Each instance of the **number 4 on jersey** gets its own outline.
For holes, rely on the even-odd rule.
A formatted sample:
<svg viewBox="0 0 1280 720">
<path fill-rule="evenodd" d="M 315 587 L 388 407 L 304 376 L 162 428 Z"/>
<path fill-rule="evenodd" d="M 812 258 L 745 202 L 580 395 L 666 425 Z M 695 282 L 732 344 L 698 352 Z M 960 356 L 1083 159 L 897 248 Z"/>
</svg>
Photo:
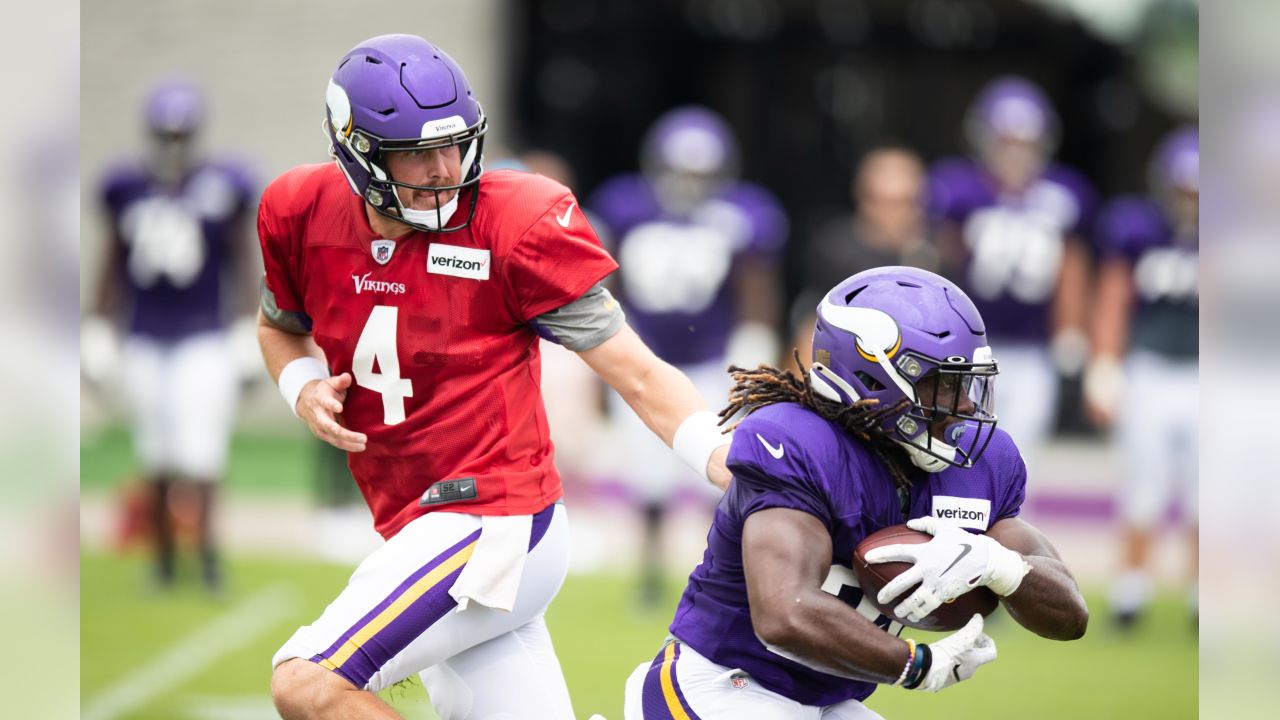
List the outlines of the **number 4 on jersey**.
<svg viewBox="0 0 1280 720">
<path fill-rule="evenodd" d="M 354 350 L 352 369 L 356 384 L 382 395 L 385 425 L 394 425 L 405 421 L 405 398 L 413 396 L 411 380 L 401 377 L 396 340 L 398 313 L 397 306 L 374 306 Z M 380 372 L 374 372 L 375 362 Z"/>
</svg>

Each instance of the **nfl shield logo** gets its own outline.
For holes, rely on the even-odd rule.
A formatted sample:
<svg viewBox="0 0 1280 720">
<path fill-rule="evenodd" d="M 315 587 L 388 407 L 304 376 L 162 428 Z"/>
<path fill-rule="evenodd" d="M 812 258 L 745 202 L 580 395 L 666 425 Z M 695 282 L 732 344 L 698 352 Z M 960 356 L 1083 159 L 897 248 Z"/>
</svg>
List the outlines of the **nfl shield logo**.
<svg viewBox="0 0 1280 720">
<path fill-rule="evenodd" d="M 371 246 L 374 259 L 381 265 L 385 265 L 391 259 L 396 243 L 394 240 L 380 239 L 372 242 Z"/>
<path fill-rule="evenodd" d="M 748 677 L 744 674 L 740 673 L 731 674 L 730 680 L 732 687 L 736 689 L 743 689 L 749 685 Z"/>
</svg>

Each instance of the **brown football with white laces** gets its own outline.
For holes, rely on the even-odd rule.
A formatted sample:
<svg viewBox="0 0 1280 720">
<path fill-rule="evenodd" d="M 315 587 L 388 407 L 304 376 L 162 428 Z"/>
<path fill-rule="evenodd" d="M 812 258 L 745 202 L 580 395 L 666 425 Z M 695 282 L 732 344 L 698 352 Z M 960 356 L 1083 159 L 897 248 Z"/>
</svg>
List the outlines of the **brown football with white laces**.
<svg viewBox="0 0 1280 720">
<path fill-rule="evenodd" d="M 883 615 L 913 628 L 930 631 L 954 631 L 964 626 L 976 612 L 986 617 L 998 607 L 998 597 L 986 587 L 979 587 L 960 596 L 950 603 L 944 603 L 918 622 L 908 622 L 893 614 L 893 609 L 919 586 L 915 584 L 889 603 L 878 603 L 877 594 L 890 581 L 911 567 L 909 562 L 866 563 L 865 556 L 870 550 L 889 545 L 926 543 L 932 539 L 932 535 L 912 529 L 902 524 L 881 529 L 867 536 L 855 547 L 853 568 L 866 598 L 876 606 Z"/>
</svg>

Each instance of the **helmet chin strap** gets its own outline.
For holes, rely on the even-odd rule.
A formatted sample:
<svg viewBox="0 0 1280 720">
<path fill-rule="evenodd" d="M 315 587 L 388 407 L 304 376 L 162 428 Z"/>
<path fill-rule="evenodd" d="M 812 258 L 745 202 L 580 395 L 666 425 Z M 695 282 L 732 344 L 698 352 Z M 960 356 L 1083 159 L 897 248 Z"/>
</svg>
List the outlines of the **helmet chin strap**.
<svg viewBox="0 0 1280 720">
<path fill-rule="evenodd" d="M 936 473 L 953 466 L 950 462 L 925 451 L 921 446 L 920 441 L 929 436 L 927 432 L 909 441 L 895 440 L 906 452 L 913 465 L 926 472 Z M 935 440 L 931 445 L 939 454 L 953 459 L 957 451 L 954 446 Z"/>
<path fill-rule="evenodd" d="M 446 225 L 456 210 L 461 192 L 455 192 L 453 198 L 437 209 L 425 210 L 419 210 L 408 208 L 397 198 L 397 202 L 400 206 L 402 217 L 409 222 L 436 230 Z"/>
</svg>

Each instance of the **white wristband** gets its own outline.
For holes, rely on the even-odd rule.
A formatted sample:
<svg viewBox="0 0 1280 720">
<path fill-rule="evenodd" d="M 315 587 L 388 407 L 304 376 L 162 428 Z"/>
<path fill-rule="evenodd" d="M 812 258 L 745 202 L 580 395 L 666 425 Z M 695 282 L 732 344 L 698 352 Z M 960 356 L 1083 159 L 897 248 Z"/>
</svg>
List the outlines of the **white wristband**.
<svg viewBox="0 0 1280 720">
<path fill-rule="evenodd" d="M 723 434 L 717 424 L 717 416 L 709 410 L 694 412 L 682 422 L 676 431 L 673 439 L 672 448 L 678 457 L 700 475 L 706 477 L 711 456 L 715 450 L 730 443 L 731 436 Z"/>
<path fill-rule="evenodd" d="M 297 414 L 296 404 L 303 387 L 312 380 L 329 378 L 328 369 L 322 361 L 312 356 L 304 356 L 291 361 L 284 368 L 281 372 L 278 379 L 278 387 L 291 412 Z"/>
<path fill-rule="evenodd" d="M 1007 597 L 1016 591 L 1025 577 L 1032 569 L 1031 565 L 1017 552 L 1002 546 L 1003 551 L 992 556 L 996 568 L 987 587 L 998 596 Z"/>
</svg>

